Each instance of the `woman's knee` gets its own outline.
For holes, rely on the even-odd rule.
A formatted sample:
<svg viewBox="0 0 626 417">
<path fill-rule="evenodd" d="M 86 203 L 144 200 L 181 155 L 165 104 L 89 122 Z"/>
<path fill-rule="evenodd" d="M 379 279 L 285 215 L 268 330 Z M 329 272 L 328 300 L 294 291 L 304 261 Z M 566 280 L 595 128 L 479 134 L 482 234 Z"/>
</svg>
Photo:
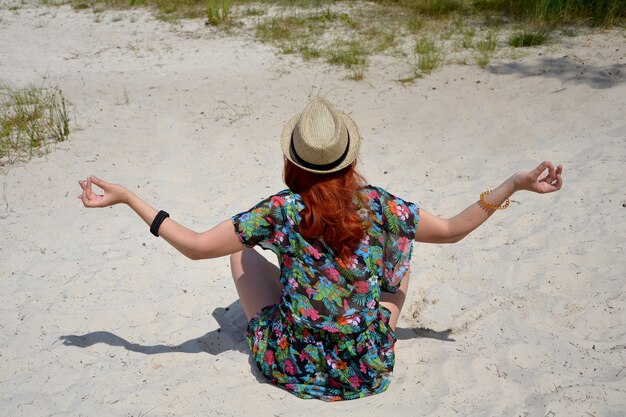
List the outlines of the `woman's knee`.
<svg viewBox="0 0 626 417">
<path fill-rule="evenodd" d="M 390 326 L 394 331 L 405 301 L 408 290 L 410 272 L 407 272 L 402 281 L 396 293 L 382 293 L 380 300 L 381 305 L 389 310 L 391 314 L 389 322 Z"/>
<path fill-rule="evenodd" d="M 263 307 L 276 303 L 280 300 L 281 290 L 279 279 L 279 272 L 278 268 L 253 249 L 245 249 L 230 256 L 231 269 L 236 289 L 241 303 L 248 320 Z"/>
</svg>

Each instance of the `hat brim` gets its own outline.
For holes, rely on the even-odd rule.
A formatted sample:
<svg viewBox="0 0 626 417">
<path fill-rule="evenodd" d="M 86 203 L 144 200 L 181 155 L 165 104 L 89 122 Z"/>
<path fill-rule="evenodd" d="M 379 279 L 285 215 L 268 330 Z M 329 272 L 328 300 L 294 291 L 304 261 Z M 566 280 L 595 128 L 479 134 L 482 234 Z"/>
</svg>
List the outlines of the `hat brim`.
<svg viewBox="0 0 626 417">
<path fill-rule="evenodd" d="M 300 114 L 294 116 L 284 125 L 280 140 L 283 153 L 286 158 L 295 165 L 306 171 L 320 174 L 336 172 L 341 170 L 352 164 L 356 160 L 358 156 L 361 144 L 361 138 L 359 130 L 353 120 L 345 114 L 337 111 L 337 113 L 343 120 L 347 128 L 350 139 L 349 148 L 345 158 L 342 163 L 332 169 L 322 170 L 311 169 L 300 164 L 292 153 L 291 143 L 293 131 L 297 124 L 300 118 Z"/>
</svg>

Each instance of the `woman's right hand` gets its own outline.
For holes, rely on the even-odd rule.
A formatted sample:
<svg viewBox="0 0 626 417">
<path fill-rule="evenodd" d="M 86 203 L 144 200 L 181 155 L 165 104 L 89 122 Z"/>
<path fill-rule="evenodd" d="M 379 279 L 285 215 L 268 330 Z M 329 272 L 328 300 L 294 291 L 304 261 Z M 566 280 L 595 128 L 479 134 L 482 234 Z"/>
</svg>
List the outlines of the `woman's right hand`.
<svg viewBox="0 0 626 417">
<path fill-rule="evenodd" d="M 563 167 L 559 164 L 555 169 L 553 164 L 548 161 L 544 161 L 532 171 L 520 171 L 513 175 L 515 191 L 524 190 L 539 193 L 550 193 L 560 190 L 562 186 L 562 177 Z"/>
<path fill-rule="evenodd" d="M 123 186 L 106 182 L 93 176 L 89 176 L 86 180 L 78 180 L 83 192 L 77 197 L 83 201 L 84 206 L 90 208 L 110 206 L 121 203 L 126 203 L 130 192 Z M 97 194 L 92 191 L 92 183 L 103 190 L 104 194 Z"/>
</svg>

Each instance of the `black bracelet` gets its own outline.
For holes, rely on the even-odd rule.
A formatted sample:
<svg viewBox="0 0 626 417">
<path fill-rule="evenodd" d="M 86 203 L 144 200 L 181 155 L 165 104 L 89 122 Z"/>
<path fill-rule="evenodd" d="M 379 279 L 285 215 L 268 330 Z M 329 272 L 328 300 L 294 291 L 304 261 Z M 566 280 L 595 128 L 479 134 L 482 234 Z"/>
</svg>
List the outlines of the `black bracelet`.
<svg viewBox="0 0 626 417">
<path fill-rule="evenodd" d="M 154 236 L 159 237 L 158 232 L 159 229 L 162 223 L 169 215 L 168 213 L 162 210 L 160 210 L 155 217 L 150 227 L 150 231 Z"/>
</svg>

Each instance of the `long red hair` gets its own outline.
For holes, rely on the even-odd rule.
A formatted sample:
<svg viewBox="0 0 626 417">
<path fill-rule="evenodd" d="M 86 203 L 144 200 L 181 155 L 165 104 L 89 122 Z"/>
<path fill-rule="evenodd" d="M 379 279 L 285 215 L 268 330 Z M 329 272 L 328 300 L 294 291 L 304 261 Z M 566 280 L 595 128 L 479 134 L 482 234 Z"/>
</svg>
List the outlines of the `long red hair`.
<svg viewBox="0 0 626 417">
<path fill-rule="evenodd" d="M 284 181 L 291 191 L 299 194 L 302 198 L 305 208 L 301 213 L 302 218 L 298 228 L 300 232 L 308 241 L 322 239 L 343 259 L 348 259 L 354 252 L 365 233 L 363 220 L 358 214 L 354 198 L 359 190 L 365 185 L 365 180 L 355 169 L 356 161 L 349 166 L 337 172 L 326 174 L 311 173 L 300 168 L 285 158 L 284 175 Z"/>
</svg>

